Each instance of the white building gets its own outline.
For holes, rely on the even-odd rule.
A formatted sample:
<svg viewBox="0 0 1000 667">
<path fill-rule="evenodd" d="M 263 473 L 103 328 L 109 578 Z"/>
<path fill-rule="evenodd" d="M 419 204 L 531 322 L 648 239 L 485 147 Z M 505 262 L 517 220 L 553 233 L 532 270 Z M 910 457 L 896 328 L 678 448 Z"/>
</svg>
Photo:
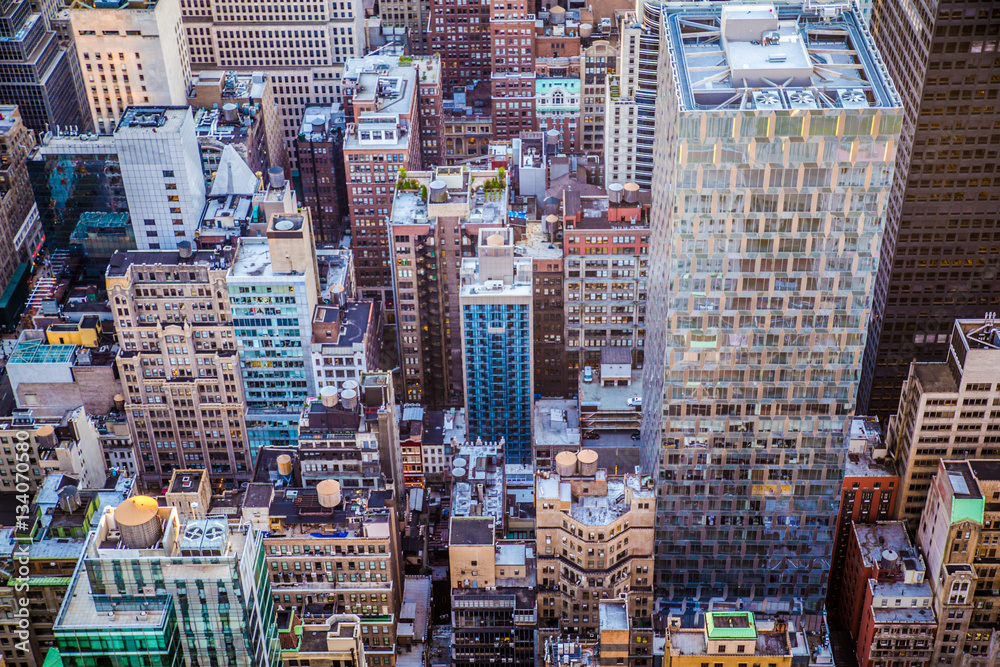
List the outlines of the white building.
<svg viewBox="0 0 1000 667">
<path fill-rule="evenodd" d="M 144 104 L 163 105 L 184 105 L 191 78 L 191 68 L 181 20 L 180 0 L 141 0 L 137 2 L 95 2 L 91 0 L 81 0 L 70 9 L 70 22 L 87 98 L 95 129 L 101 133 L 111 133 L 129 106 Z"/>
<path fill-rule="evenodd" d="M 206 191 L 193 117 L 189 106 L 177 107 L 130 107 L 124 115 L 115 133 L 115 141 L 138 250 L 176 249 L 179 241 L 194 242 L 205 203 Z"/>
</svg>

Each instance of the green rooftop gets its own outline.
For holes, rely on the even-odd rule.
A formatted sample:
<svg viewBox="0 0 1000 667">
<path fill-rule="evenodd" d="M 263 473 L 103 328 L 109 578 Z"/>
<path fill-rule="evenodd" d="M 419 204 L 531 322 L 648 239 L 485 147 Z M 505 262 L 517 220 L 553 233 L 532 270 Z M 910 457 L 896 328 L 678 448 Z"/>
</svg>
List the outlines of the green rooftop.
<svg viewBox="0 0 1000 667">
<path fill-rule="evenodd" d="M 21 341 L 16 346 L 8 360 L 8 365 L 14 363 L 41 363 L 64 364 L 70 363 L 77 346 L 73 345 L 50 345 L 42 341 Z"/>
<path fill-rule="evenodd" d="M 706 629 L 709 640 L 732 639 L 755 639 L 757 634 L 753 612 L 708 612 L 706 616 Z"/>
</svg>

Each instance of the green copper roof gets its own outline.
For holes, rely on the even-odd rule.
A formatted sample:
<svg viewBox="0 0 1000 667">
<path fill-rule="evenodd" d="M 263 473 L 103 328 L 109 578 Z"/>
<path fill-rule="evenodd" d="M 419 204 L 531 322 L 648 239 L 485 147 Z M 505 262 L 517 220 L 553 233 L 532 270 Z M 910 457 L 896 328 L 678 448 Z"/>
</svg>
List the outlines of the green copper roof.
<svg viewBox="0 0 1000 667">
<path fill-rule="evenodd" d="M 42 667 L 63 667 L 64 663 L 61 657 L 61 654 L 58 648 L 53 647 L 49 649 Z"/>
<path fill-rule="evenodd" d="M 706 616 L 706 627 L 708 638 L 712 640 L 721 639 L 755 639 L 757 635 L 753 612 L 708 612 Z"/>
<path fill-rule="evenodd" d="M 985 500 L 981 498 L 969 498 L 965 499 L 957 498 L 953 498 L 952 503 L 951 523 L 953 524 L 964 520 L 970 520 L 980 524 L 984 523 Z"/>
</svg>

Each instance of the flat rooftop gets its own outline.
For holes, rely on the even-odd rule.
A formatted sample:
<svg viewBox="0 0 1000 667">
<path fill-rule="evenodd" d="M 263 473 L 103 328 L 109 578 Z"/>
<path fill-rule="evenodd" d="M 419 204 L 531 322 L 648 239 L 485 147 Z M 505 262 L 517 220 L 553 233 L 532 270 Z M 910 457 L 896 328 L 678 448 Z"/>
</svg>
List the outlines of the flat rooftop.
<svg viewBox="0 0 1000 667">
<path fill-rule="evenodd" d="M 639 369 L 631 369 L 630 386 L 602 386 L 597 367 L 595 369 L 594 382 L 579 382 L 580 389 L 579 393 L 582 412 L 594 411 L 633 412 L 637 413 L 641 412 L 641 406 L 628 406 L 628 399 L 643 396 L 643 371 Z"/>
<path fill-rule="evenodd" d="M 943 465 L 956 499 L 964 499 L 979 500 L 984 499 L 980 491 L 978 482 L 968 461 L 942 461 Z"/>
<path fill-rule="evenodd" d="M 492 517 L 452 517 L 449 534 L 449 545 L 471 546 L 480 545 L 492 545 L 494 541 L 494 523 Z"/>
<path fill-rule="evenodd" d="M 558 399 L 539 399 L 533 405 L 534 417 L 532 424 L 535 446 L 548 446 L 577 448 L 580 444 L 580 413 L 576 400 Z"/>
<path fill-rule="evenodd" d="M 189 106 L 156 107 L 152 106 L 129 106 L 122 116 L 115 130 L 115 137 L 138 136 L 155 132 L 159 134 L 164 133 L 178 133 L 186 118 L 193 118 L 191 110 Z"/>
<path fill-rule="evenodd" d="M 947 362 L 917 362 L 911 366 L 925 393 L 957 393 L 958 386 Z"/>
<path fill-rule="evenodd" d="M 830 109 L 899 108 L 900 102 L 862 16 L 852 8 L 816 5 L 815 11 L 797 2 L 778 2 L 731 6 L 724 4 L 664 7 L 662 15 L 661 41 L 671 49 L 676 66 L 679 103 L 682 110 L 753 109 Z"/>
<path fill-rule="evenodd" d="M 627 631 L 629 628 L 629 622 L 626 604 L 622 602 L 601 602 L 599 606 L 599 622 L 601 631 L 615 631 L 622 630 Z"/>
<path fill-rule="evenodd" d="M 377 302 L 370 300 L 358 301 L 348 302 L 343 306 L 321 305 L 317 306 L 313 319 L 313 324 L 333 324 L 339 318 L 339 336 L 336 342 L 325 342 L 315 344 L 329 345 L 334 344 L 343 347 L 363 343 L 370 326 L 373 322 L 378 306 Z"/>
<path fill-rule="evenodd" d="M 132 266 L 138 266 L 149 267 L 156 266 L 177 268 L 192 265 L 201 265 L 221 269 L 227 268 L 232 260 L 233 250 L 227 252 L 221 249 L 199 250 L 193 252 L 190 258 L 182 259 L 177 250 L 163 250 L 116 252 L 110 259 L 106 273 L 107 277 L 122 277 L 128 274 Z"/>
</svg>

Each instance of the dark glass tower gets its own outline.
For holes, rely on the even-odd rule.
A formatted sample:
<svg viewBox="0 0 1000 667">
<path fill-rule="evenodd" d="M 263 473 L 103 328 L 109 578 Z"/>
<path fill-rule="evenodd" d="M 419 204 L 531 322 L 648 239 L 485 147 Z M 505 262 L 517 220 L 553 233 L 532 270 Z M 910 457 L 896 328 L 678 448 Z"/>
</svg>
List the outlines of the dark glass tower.
<svg viewBox="0 0 1000 667">
<path fill-rule="evenodd" d="M 905 116 L 896 163 L 895 179 L 890 197 L 872 317 L 858 399 L 858 413 L 887 416 L 896 410 L 911 361 L 935 361 L 944 358 L 954 319 L 982 317 L 986 312 L 1000 310 L 1000 94 L 1000 2 L 939 1 L 929 10 L 914 11 L 911 5 L 897 0 L 875 0 L 870 30 L 901 95 Z"/>
<path fill-rule="evenodd" d="M 28 0 L 0 0 L 0 103 L 17 105 L 26 126 L 40 133 L 50 127 L 89 126 L 89 116 L 82 113 L 84 105 L 82 80 L 76 60 L 74 47 L 60 44 L 55 32 L 51 30 L 42 14 L 34 12 Z"/>
</svg>

